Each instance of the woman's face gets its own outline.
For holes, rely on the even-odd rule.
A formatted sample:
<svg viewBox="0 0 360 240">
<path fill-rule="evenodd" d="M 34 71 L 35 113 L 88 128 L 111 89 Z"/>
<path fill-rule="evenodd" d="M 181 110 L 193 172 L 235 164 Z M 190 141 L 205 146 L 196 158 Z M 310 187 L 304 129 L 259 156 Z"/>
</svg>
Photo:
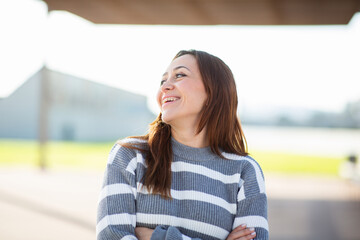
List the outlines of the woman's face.
<svg viewBox="0 0 360 240">
<path fill-rule="evenodd" d="M 199 114 L 207 98 L 207 96 L 201 76 L 195 57 L 191 55 L 187 54 L 173 60 L 163 75 L 160 87 L 157 96 L 157 100 L 161 110 L 162 116 L 162 121 L 168 124 L 186 124 L 190 123 L 197 124 L 199 119 Z"/>
</svg>

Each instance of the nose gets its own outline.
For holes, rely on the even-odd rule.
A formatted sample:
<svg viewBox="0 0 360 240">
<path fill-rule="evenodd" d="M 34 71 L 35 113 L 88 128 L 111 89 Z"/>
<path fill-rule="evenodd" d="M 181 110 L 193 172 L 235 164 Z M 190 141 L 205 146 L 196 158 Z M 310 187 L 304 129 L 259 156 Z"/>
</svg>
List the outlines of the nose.
<svg viewBox="0 0 360 240">
<path fill-rule="evenodd" d="M 164 82 L 161 87 L 161 91 L 163 92 L 174 89 L 174 85 L 173 84 L 170 80 L 168 80 Z"/>
</svg>

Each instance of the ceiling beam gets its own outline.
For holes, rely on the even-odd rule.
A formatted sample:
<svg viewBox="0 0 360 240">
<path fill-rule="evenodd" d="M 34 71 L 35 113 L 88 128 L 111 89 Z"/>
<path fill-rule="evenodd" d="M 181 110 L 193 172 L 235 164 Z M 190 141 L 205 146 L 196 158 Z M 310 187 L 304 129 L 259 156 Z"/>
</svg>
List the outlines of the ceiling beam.
<svg viewBox="0 0 360 240">
<path fill-rule="evenodd" d="M 48 5 L 49 11 L 56 10 L 65 10 L 73 13 L 92 22 L 102 24 L 154 24 L 177 25 L 289 25 L 311 25 L 334 24 L 347 24 L 355 13 L 360 11 L 360 0 L 60 0 L 44 0 Z"/>
</svg>

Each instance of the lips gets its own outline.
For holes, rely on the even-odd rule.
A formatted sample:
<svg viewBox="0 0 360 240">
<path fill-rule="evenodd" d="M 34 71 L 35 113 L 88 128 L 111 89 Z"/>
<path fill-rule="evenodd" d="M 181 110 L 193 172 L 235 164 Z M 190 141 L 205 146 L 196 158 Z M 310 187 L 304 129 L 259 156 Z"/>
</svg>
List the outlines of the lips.
<svg viewBox="0 0 360 240">
<path fill-rule="evenodd" d="M 180 99 L 180 97 L 172 96 L 164 96 L 162 99 L 162 105 L 174 102 Z"/>
<path fill-rule="evenodd" d="M 167 98 L 163 98 L 163 103 L 172 102 L 173 102 L 179 99 L 178 97 L 165 97 Z"/>
</svg>

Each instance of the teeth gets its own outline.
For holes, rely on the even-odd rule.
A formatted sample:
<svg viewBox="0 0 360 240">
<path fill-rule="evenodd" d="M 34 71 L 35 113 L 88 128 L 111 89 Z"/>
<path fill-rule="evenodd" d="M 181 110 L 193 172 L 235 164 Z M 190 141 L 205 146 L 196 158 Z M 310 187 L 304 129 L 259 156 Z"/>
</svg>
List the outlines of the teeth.
<svg viewBox="0 0 360 240">
<path fill-rule="evenodd" d="M 169 98 L 165 98 L 163 101 L 163 103 L 172 102 L 178 99 L 179 98 L 171 97 L 167 97 Z"/>
</svg>

